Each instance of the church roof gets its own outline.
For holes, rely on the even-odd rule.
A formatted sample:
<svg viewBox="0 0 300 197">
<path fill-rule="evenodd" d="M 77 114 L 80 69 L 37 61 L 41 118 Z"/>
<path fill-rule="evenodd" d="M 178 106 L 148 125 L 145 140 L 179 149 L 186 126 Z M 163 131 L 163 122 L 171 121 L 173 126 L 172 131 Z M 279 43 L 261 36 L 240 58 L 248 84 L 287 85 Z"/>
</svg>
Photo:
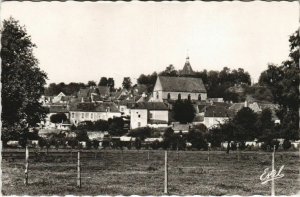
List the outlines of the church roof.
<svg viewBox="0 0 300 197">
<path fill-rule="evenodd" d="M 171 92 L 186 92 L 201 93 L 205 93 L 207 92 L 205 87 L 201 78 L 183 77 L 172 77 L 162 76 L 158 76 L 158 78 L 160 81 L 162 86 L 162 90 L 164 91 Z"/>
</svg>

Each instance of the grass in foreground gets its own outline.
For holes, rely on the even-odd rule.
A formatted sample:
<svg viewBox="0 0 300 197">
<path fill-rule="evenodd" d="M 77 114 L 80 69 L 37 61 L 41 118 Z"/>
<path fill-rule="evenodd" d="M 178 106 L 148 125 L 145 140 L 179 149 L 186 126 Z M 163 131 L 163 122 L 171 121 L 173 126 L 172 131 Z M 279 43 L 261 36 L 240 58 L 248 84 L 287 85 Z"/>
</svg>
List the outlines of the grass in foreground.
<svg viewBox="0 0 300 197">
<path fill-rule="evenodd" d="M 76 155 L 67 153 L 64 158 L 57 158 L 47 162 L 36 162 L 30 159 L 29 170 L 29 186 L 24 186 L 24 160 L 8 161 L 2 160 L 2 195 L 69 195 L 67 194 L 79 195 L 163 195 L 164 171 L 164 151 L 150 151 L 150 158 L 148 161 L 148 151 L 124 151 L 123 160 L 121 151 L 99 151 L 96 158 L 82 159 L 82 188 L 76 188 L 77 166 Z M 271 153 L 259 152 L 247 152 L 241 153 L 241 158 L 239 162 L 237 160 L 237 153 L 233 152 L 226 154 L 223 152 L 210 152 L 210 161 L 207 161 L 207 152 L 178 152 L 168 152 L 169 166 L 169 195 L 211 195 L 215 196 L 224 195 L 271 195 L 270 182 L 263 186 L 259 178 L 265 168 L 271 169 Z M 282 172 L 284 177 L 275 181 L 276 191 L 276 195 L 291 195 L 295 194 L 300 190 L 298 176 L 299 178 L 299 156 L 297 152 L 281 152 L 276 154 L 276 167 L 277 171 L 283 164 L 285 166 Z"/>
</svg>

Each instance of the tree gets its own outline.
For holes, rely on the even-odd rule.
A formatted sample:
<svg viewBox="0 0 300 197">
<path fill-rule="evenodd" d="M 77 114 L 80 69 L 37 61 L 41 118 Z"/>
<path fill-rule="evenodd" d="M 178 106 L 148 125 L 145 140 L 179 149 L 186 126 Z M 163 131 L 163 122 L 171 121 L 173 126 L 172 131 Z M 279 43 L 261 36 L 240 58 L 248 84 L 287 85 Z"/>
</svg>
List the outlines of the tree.
<svg viewBox="0 0 300 197">
<path fill-rule="evenodd" d="M 128 90 L 132 87 L 132 83 L 130 77 L 124 77 L 122 84 L 122 86 L 123 88 Z"/>
<path fill-rule="evenodd" d="M 107 86 L 108 84 L 108 79 L 105 77 L 101 77 L 100 82 L 99 80 L 98 86 Z"/>
<path fill-rule="evenodd" d="M 45 108 L 43 108 L 39 100 L 44 91 L 44 86 L 46 83 L 47 75 L 38 66 L 38 61 L 33 54 L 33 48 L 37 46 L 31 42 L 31 38 L 27 33 L 25 27 L 20 26 L 18 21 L 10 17 L 8 20 L 4 20 L 3 24 L 1 44 L 1 58 L 2 62 L 1 67 L 2 71 L 1 75 L 2 89 L 2 119 L 3 127 L 9 127 L 18 125 L 23 127 L 34 126 L 43 120 L 47 112 Z"/>
<path fill-rule="evenodd" d="M 235 136 L 235 139 L 240 141 L 249 140 L 253 140 L 257 135 L 257 131 L 256 126 L 257 116 L 255 112 L 251 109 L 248 107 L 243 107 L 242 109 L 238 111 L 233 120 L 234 127 L 237 129 L 237 132 Z"/>
<path fill-rule="evenodd" d="M 167 68 L 158 75 L 162 76 L 177 76 L 179 75 L 178 72 L 172 64 L 171 64 L 167 67 L 165 67 Z"/>
<path fill-rule="evenodd" d="M 191 101 L 187 100 L 177 100 L 174 105 L 173 108 L 174 115 L 174 119 L 178 121 L 183 124 L 189 123 L 192 122 L 195 116 L 196 111 Z"/>
<path fill-rule="evenodd" d="M 87 85 L 88 87 L 95 86 L 96 86 L 96 82 L 94 81 L 88 81 Z"/>
<path fill-rule="evenodd" d="M 147 75 L 141 74 L 137 80 L 137 83 L 140 84 L 145 85 L 147 86 L 147 90 L 148 92 L 152 92 L 157 79 L 157 73 L 155 72 L 150 75 Z"/>
<path fill-rule="evenodd" d="M 65 113 L 57 113 L 59 114 L 55 114 L 51 115 L 50 120 L 52 123 L 61 123 L 66 121 L 67 119 L 67 117 Z"/>
<path fill-rule="evenodd" d="M 113 78 L 108 78 L 107 82 L 107 86 L 111 87 L 110 88 L 110 91 L 113 91 L 114 89 L 114 87 L 115 83 Z"/>
<path fill-rule="evenodd" d="M 114 117 L 113 119 L 109 119 L 108 121 L 109 125 L 108 130 L 109 134 L 113 136 L 120 136 L 126 133 L 126 131 L 124 131 L 124 122 L 123 118 L 119 117 Z"/>
</svg>

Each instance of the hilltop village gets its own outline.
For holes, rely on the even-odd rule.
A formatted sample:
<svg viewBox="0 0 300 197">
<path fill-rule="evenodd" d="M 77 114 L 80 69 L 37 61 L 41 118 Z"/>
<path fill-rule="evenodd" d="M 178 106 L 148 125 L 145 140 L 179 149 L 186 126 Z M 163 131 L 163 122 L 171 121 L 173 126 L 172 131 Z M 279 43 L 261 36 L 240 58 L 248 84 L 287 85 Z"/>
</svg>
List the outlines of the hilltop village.
<svg viewBox="0 0 300 197">
<path fill-rule="evenodd" d="M 85 128 L 88 132 L 88 137 L 102 141 L 108 127 L 104 127 L 101 131 L 87 127 L 96 122 L 100 122 L 105 125 L 105 122 L 118 121 L 122 121 L 122 132 L 115 132 L 114 138 L 133 140 L 126 137 L 130 131 L 141 128 L 153 128 L 157 130 L 164 130 L 170 127 L 176 133 L 187 133 L 191 128 L 203 125 L 209 130 L 217 127 L 234 117 L 236 113 L 244 107 L 248 107 L 256 113 L 260 113 L 267 108 L 271 110 L 272 114 L 272 121 L 277 124 L 281 122 L 276 115 L 276 110 L 278 106 L 272 103 L 255 101 L 233 102 L 225 101 L 221 98 L 208 98 L 207 91 L 202 79 L 193 77 L 194 72 L 188 58 L 187 57 L 183 69 L 179 72 L 181 76 L 158 76 L 152 91 L 148 93 L 146 85 L 138 84 L 128 89 L 122 89 L 112 92 L 108 86 L 92 86 L 80 89 L 76 95 L 66 95 L 63 91 L 55 96 L 43 96 L 41 100 L 44 106 L 48 108 L 49 112 L 46 116 L 45 121 L 41 122 L 39 135 L 47 137 L 48 133 L 65 131 L 71 134 L 70 130 L 76 130 L 76 128 Z M 174 109 L 174 104 L 178 101 L 188 101 L 195 110 L 192 110 L 193 116 L 191 121 L 183 121 L 176 119 L 176 115 Z M 59 120 L 55 120 L 54 116 L 63 117 Z M 162 140 L 158 137 L 152 139 Z"/>
</svg>

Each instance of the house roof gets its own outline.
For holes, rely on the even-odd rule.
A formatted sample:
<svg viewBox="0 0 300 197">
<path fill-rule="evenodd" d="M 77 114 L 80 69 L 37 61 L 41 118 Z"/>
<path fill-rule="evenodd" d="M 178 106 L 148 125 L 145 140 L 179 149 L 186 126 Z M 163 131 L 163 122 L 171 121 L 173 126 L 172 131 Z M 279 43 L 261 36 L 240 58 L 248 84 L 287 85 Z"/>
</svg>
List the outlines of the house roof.
<svg viewBox="0 0 300 197">
<path fill-rule="evenodd" d="M 67 105 L 50 105 L 49 108 L 49 112 L 52 113 L 67 113 L 69 111 Z"/>
<path fill-rule="evenodd" d="M 116 104 L 115 104 L 111 102 L 96 103 L 88 102 L 85 102 L 81 103 L 76 103 L 72 105 L 70 105 L 70 111 L 75 111 L 92 112 L 107 112 L 107 109 L 110 112 L 119 112 L 118 108 L 117 108 Z"/>
<path fill-rule="evenodd" d="M 137 102 L 133 108 L 134 109 L 141 109 L 156 110 L 168 110 L 168 108 L 167 104 L 166 104 L 162 102 L 139 102 L 138 104 Z"/>
<path fill-rule="evenodd" d="M 185 92 L 202 93 L 206 93 L 206 89 L 201 78 L 183 77 L 172 77 L 162 76 L 158 76 L 158 78 L 160 81 L 162 86 L 162 90 L 164 91 L 173 92 Z"/>
<path fill-rule="evenodd" d="M 217 106 L 213 105 L 211 106 L 207 106 L 205 110 L 204 116 L 207 117 L 228 117 L 229 115 L 227 108 L 223 106 Z"/>
</svg>

